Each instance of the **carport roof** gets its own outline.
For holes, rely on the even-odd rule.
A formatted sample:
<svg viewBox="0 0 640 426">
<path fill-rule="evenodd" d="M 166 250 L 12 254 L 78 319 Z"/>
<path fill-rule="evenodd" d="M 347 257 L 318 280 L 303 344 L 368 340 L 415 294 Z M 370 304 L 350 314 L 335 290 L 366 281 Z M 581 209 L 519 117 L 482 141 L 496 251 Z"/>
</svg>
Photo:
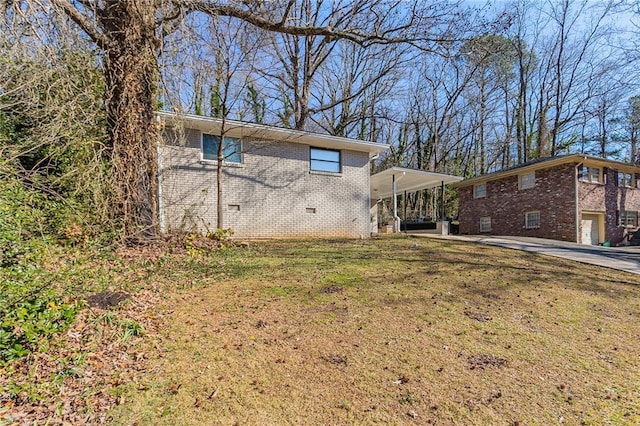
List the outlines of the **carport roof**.
<svg viewBox="0 0 640 426">
<path fill-rule="evenodd" d="M 379 199 L 393 197 L 393 176 L 395 176 L 396 189 L 397 193 L 410 192 L 433 188 L 439 186 L 443 183 L 448 184 L 460 181 L 464 178 L 455 176 L 400 167 L 392 167 L 371 176 L 370 180 L 371 194 L 371 199 Z"/>
</svg>

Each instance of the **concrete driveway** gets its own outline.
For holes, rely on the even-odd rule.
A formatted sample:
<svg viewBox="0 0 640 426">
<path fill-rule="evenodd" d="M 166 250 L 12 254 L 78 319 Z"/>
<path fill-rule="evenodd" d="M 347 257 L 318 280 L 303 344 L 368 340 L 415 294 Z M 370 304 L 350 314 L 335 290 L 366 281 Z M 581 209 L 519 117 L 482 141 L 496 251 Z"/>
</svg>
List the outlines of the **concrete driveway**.
<svg viewBox="0 0 640 426">
<path fill-rule="evenodd" d="M 524 237 L 446 235 L 411 234 L 417 236 L 424 237 L 426 236 L 453 240 L 474 242 L 548 255 L 628 272 L 640 275 L 640 247 L 607 247 L 584 245 L 568 242 L 556 241 L 547 239 Z"/>
</svg>

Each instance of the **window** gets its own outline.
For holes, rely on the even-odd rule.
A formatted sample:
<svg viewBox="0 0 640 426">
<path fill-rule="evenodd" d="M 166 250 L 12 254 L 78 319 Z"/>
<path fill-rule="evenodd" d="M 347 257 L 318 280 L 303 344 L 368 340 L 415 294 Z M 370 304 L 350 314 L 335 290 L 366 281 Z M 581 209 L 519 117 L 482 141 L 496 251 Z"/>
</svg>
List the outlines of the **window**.
<svg viewBox="0 0 640 426">
<path fill-rule="evenodd" d="M 530 172 L 532 173 L 523 174 L 518 176 L 519 189 L 527 189 L 535 187 L 535 172 Z"/>
<path fill-rule="evenodd" d="M 474 198 L 482 198 L 486 197 L 486 183 L 481 183 L 483 184 L 474 185 Z"/>
<path fill-rule="evenodd" d="M 540 213 L 539 211 L 535 211 L 533 212 L 526 212 L 525 215 L 525 228 L 528 229 L 536 229 L 540 227 Z"/>
<path fill-rule="evenodd" d="M 240 139 L 225 136 L 224 139 L 223 150 L 224 162 L 231 163 L 242 163 L 241 147 L 241 143 Z M 208 160 L 217 161 L 218 157 L 218 149 L 220 138 L 220 136 L 218 136 L 207 134 L 202 134 L 202 156 L 203 160 Z"/>
<path fill-rule="evenodd" d="M 479 226 L 480 228 L 480 232 L 490 232 L 491 230 L 491 217 L 481 217 Z"/>
<path fill-rule="evenodd" d="M 320 148 L 316 148 L 310 147 L 310 171 L 318 171 L 336 173 L 340 173 L 341 169 L 341 155 L 340 151 Z"/>
<path fill-rule="evenodd" d="M 637 211 L 620 211 L 620 225 L 626 227 L 634 227 L 634 228 L 638 226 L 638 216 Z"/>
<path fill-rule="evenodd" d="M 581 180 L 586 182 L 595 183 L 601 183 L 602 179 L 601 168 L 596 167 L 582 166 L 582 173 Z"/>
<path fill-rule="evenodd" d="M 620 187 L 633 187 L 634 185 L 633 179 L 633 175 L 629 173 L 619 172 L 617 172 L 617 185 Z"/>
</svg>

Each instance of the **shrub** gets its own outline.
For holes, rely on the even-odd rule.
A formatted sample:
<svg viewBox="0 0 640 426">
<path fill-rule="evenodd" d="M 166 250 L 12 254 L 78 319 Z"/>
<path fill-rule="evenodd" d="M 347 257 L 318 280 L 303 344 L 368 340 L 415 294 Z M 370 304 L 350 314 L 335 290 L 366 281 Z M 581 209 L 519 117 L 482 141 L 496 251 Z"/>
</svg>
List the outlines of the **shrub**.
<svg viewBox="0 0 640 426">
<path fill-rule="evenodd" d="M 96 64 L 95 52 L 70 34 L 68 39 L 61 37 L 54 43 L 39 45 L 26 37 L 15 39 L 2 33 L 3 49 L 0 53 L 0 182 L 0 361 L 12 360 L 35 350 L 71 323 L 77 310 L 75 305 L 64 300 L 60 290 L 65 281 L 46 264 L 51 252 L 65 246 L 86 244 L 114 231 L 118 221 L 112 221 L 110 149 L 106 132 L 104 111 L 101 107 L 104 79 Z M 113 240 L 108 235 L 102 241 Z"/>
<path fill-rule="evenodd" d="M 5 306 L 0 306 L 0 319 L 0 361 L 10 361 L 21 357 L 39 349 L 41 345 L 68 327 L 74 321 L 77 311 L 77 305 L 65 303 L 50 289 L 41 289 L 28 297 Z M 6 295 L 12 296 L 20 292 L 15 289 L 16 283 L 2 283 L 3 300 Z"/>
<path fill-rule="evenodd" d="M 6 175 L 0 182 L 0 360 L 5 361 L 15 359 L 25 355 L 30 351 L 37 350 L 40 345 L 65 328 L 73 321 L 77 309 L 75 305 L 64 302 L 55 289 L 55 274 L 42 268 L 44 258 L 53 247 L 57 223 L 50 211 L 62 209 L 59 202 L 50 200 L 47 196 L 27 188 L 18 180 Z"/>
</svg>

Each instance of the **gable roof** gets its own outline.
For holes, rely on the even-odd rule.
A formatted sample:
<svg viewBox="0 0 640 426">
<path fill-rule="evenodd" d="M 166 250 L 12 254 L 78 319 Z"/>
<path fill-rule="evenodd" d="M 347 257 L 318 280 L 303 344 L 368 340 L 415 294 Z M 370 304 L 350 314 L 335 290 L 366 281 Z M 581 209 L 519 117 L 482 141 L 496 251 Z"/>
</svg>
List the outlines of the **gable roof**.
<svg viewBox="0 0 640 426">
<path fill-rule="evenodd" d="M 225 119 L 224 124 L 224 135 L 239 138 L 245 137 L 262 138 L 269 140 L 297 143 L 321 148 L 340 149 L 363 152 L 375 155 L 388 149 L 389 145 L 360 140 L 296 130 L 288 129 L 273 126 Z M 219 135 L 223 130 L 223 119 L 186 114 L 161 111 L 156 113 L 159 122 L 163 122 L 172 127 L 182 126 L 188 128 Z"/>
<path fill-rule="evenodd" d="M 523 164 L 511 167 L 498 171 L 468 179 L 451 185 L 457 188 L 466 187 L 471 185 L 483 183 L 502 178 L 535 171 L 565 164 L 584 164 L 588 166 L 601 167 L 606 167 L 621 171 L 632 173 L 640 173 L 640 167 L 634 165 L 612 160 L 581 154 L 570 154 L 552 157 L 546 157 L 533 160 Z"/>
</svg>

